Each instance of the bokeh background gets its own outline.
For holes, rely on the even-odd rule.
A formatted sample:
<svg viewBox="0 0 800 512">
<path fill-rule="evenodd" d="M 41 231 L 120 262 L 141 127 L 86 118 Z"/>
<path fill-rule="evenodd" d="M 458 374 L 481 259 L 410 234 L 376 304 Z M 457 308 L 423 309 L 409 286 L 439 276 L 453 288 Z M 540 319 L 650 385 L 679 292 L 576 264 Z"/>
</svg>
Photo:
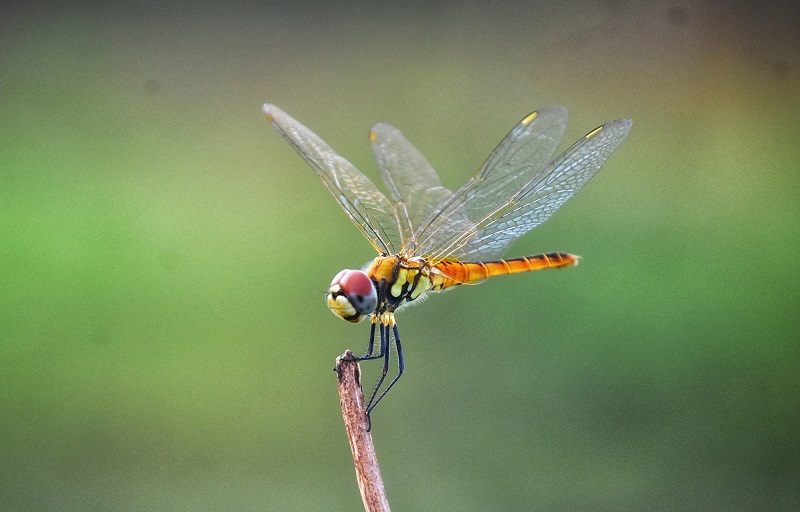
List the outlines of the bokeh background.
<svg viewBox="0 0 800 512">
<path fill-rule="evenodd" d="M 408 372 L 374 415 L 374 435 L 390 502 L 396 510 L 800 510 L 800 349 L 798 344 L 800 203 L 800 22 L 798 4 L 703 1 L 603 2 L 273 3 L 3 4 L 0 25 L 0 507 L 3 511 L 276 510 L 359 510 L 361 505 L 337 399 L 333 362 L 345 349 L 364 350 L 369 327 L 349 325 L 330 315 L 322 300 L 326 285 L 341 268 L 359 267 L 375 255 L 305 164 L 265 121 L 259 106 L 272 101 L 308 126 L 368 175 L 378 179 L 365 136 L 373 122 L 390 121 L 422 150 L 450 188 L 460 185 L 520 118 L 541 105 L 564 104 L 572 114 L 564 147 L 604 121 L 633 117 L 634 130 L 595 179 L 550 221 L 516 243 L 509 256 L 559 250 L 585 257 L 577 269 L 514 276 L 443 294 L 400 314 Z M 366 385 L 374 382 L 379 364 L 365 365 Z"/>
</svg>

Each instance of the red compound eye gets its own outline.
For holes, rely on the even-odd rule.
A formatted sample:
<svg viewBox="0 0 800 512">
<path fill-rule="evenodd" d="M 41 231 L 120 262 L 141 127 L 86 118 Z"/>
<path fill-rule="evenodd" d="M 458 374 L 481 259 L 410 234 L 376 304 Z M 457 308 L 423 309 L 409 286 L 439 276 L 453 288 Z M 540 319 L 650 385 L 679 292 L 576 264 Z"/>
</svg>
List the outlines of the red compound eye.
<svg viewBox="0 0 800 512">
<path fill-rule="evenodd" d="M 347 295 L 357 294 L 366 296 L 374 293 L 374 288 L 372 282 L 366 274 L 359 270 L 350 270 L 345 273 L 340 280 L 340 285 L 344 293 Z"/>
<path fill-rule="evenodd" d="M 361 314 L 366 315 L 372 313 L 377 306 L 377 293 L 370 278 L 363 271 L 357 270 L 342 270 L 334 279 L 331 284 L 332 286 L 338 284 L 341 288 L 341 290 L 355 310 Z"/>
</svg>

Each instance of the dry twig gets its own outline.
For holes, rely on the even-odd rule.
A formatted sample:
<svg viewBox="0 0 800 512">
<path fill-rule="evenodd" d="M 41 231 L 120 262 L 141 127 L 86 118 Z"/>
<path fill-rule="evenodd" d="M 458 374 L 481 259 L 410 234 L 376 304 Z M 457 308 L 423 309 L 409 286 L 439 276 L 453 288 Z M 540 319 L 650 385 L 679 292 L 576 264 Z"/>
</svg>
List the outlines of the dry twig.
<svg viewBox="0 0 800 512">
<path fill-rule="evenodd" d="M 374 447 L 365 410 L 364 398 L 360 380 L 360 367 L 350 350 L 337 358 L 335 370 L 338 376 L 338 387 L 341 405 L 346 431 L 350 444 L 355 467 L 357 480 L 366 512 L 382 512 L 390 510 L 386 496 Z"/>
</svg>

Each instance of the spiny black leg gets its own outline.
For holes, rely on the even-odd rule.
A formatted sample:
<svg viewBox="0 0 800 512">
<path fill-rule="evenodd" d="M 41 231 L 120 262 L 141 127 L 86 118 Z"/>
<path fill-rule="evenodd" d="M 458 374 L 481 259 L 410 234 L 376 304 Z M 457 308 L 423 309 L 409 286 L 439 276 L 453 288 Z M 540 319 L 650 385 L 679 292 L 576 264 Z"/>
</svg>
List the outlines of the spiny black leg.
<svg viewBox="0 0 800 512">
<path fill-rule="evenodd" d="M 398 356 L 398 373 L 392 381 L 375 401 L 370 400 L 366 410 L 368 417 L 371 412 L 399 379 L 402 375 L 404 371 L 404 359 L 397 325 L 395 324 L 393 327 L 394 340 Z M 388 354 L 386 360 L 384 367 L 384 372 L 379 384 L 380 385 L 383 381 L 388 369 Z M 388 339 L 388 334 L 389 330 L 387 325 L 386 330 Z M 389 350 L 387 346 L 387 355 Z M 375 391 L 377 393 L 377 386 Z M 375 393 L 373 393 L 373 399 Z"/>
<path fill-rule="evenodd" d="M 387 374 L 390 360 L 390 350 L 389 341 L 390 332 L 387 326 L 381 323 L 380 327 L 381 347 L 381 352 L 384 356 L 384 363 L 381 376 L 375 386 L 366 407 L 367 415 L 373 409 L 373 402 Z"/>
<path fill-rule="evenodd" d="M 375 321 L 373 321 L 371 327 L 368 347 L 364 355 L 365 357 L 369 357 L 372 356 L 373 348 L 374 350 L 375 330 Z"/>
<path fill-rule="evenodd" d="M 404 368 L 404 359 L 399 335 L 399 331 L 396 324 L 393 327 L 395 340 L 398 356 L 398 365 L 399 371 L 398 375 L 395 380 L 396 381 L 403 374 Z"/>
<path fill-rule="evenodd" d="M 364 355 L 356 357 L 356 360 L 360 361 L 369 360 L 379 359 L 384 357 L 384 345 L 383 341 L 381 341 L 378 354 L 373 354 L 374 345 L 375 339 L 375 323 L 373 323 L 371 327 L 369 344 L 366 352 Z"/>
</svg>

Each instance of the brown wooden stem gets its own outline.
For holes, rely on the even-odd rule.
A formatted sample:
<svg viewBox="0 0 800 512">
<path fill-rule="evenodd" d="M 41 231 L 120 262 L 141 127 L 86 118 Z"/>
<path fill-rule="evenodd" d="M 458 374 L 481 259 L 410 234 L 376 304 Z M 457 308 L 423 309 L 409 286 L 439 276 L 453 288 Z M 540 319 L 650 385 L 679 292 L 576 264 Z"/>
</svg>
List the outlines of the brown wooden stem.
<svg viewBox="0 0 800 512">
<path fill-rule="evenodd" d="M 369 423 L 365 410 L 364 398 L 360 380 L 360 368 L 352 352 L 348 350 L 336 359 L 336 367 L 339 395 L 346 431 L 350 444 L 354 462 L 357 480 L 366 512 L 382 512 L 390 510 L 379 468 L 369 427 Z"/>
</svg>

